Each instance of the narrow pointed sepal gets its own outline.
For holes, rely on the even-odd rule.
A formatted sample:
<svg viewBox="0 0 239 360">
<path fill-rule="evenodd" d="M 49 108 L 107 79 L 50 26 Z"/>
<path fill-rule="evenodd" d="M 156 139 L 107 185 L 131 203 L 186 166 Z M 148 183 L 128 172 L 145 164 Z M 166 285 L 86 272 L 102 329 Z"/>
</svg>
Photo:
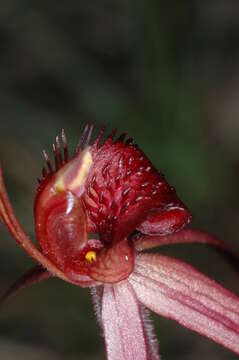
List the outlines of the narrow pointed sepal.
<svg viewBox="0 0 239 360">
<path fill-rule="evenodd" d="M 135 244 L 135 249 L 138 251 L 142 251 L 153 248 L 158 247 L 179 244 L 200 244 L 207 245 L 214 248 L 217 252 L 225 258 L 236 271 L 239 271 L 239 254 L 234 251 L 224 242 L 220 239 L 203 231 L 195 229 L 190 228 L 186 228 L 178 232 L 171 234 L 163 236 L 155 236 L 143 235 L 136 237 Z"/>
<path fill-rule="evenodd" d="M 136 264 L 134 273 L 130 276 L 129 280 L 139 300 L 147 307 L 158 314 L 177 321 L 178 323 L 211 339 L 238 354 L 239 354 L 239 297 L 233 294 L 214 281 L 208 278 L 192 267 L 181 261 L 161 255 L 155 254 L 141 254 L 136 257 Z"/>
<path fill-rule="evenodd" d="M 139 304 L 134 290 L 127 280 L 114 285 L 105 285 L 104 288 L 102 302 L 101 318 L 106 346 L 107 358 L 109 360 L 148 360 L 147 348 L 146 339 L 143 326 L 143 319 L 141 315 Z"/>
<path fill-rule="evenodd" d="M 13 283 L 13 284 L 0 298 L 0 305 L 1 305 L 6 302 L 9 298 L 17 294 L 21 290 L 31 286 L 44 280 L 48 279 L 53 276 L 45 269 L 42 266 L 38 265 L 28 271 Z"/>
<path fill-rule="evenodd" d="M 156 247 L 177 244 L 194 244 L 192 243 L 205 244 L 210 246 L 214 246 L 223 251 L 230 253 L 232 253 L 232 251 L 225 242 L 203 231 L 191 228 L 187 228 L 172 234 L 161 236 L 155 236 L 143 235 L 138 237 L 135 242 L 135 246 L 136 250 L 141 251 L 149 249 Z"/>
</svg>

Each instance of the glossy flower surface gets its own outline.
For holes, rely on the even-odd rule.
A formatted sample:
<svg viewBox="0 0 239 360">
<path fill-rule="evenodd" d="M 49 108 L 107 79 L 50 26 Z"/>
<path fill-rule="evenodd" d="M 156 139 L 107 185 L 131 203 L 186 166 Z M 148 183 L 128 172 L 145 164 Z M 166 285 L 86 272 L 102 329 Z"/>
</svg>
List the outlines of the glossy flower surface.
<svg viewBox="0 0 239 360">
<path fill-rule="evenodd" d="M 54 168 L 48 154 L 43 152 L 48 167 L 43 169 L 36 196 L 34 207 L 36 235 L 39 247 L 35 246 L 24 232 L 17 220 L 9 201 L 1 173 L 0 174 L 0 217 L 14 237 L 29 255 L 40 264 L 30 272 L 11 290 L 54 276 L 76 285 L 91 288 L 98 317 L 102 326 L 106 345 L 107 358 L 111 360 L 159 359 L 158 346 L 144 308 L 146 307 L 159 314 L 175 320 L 182 325 L 210 338 L 239 354 L 239 298 L 190 266 L 178 260 L 157 254 L 142 253 L 147 249 L 168 244 L 188 242 L 206 243 L 227 251 L 226 246 L 214 238 L 202 232 L 186 228 L 192 218 L 187 208 L 178 197 L 174 188 L 169 185 L 162 174 L 157 171 L 146 156 L 131 139 L 125 140 L 125 134 L 115 139 L 115 131 L 102 142 L 103 129 L 91 146 L 89 145 L 93 126 L 86 126 L 73 158 L 69 158 L 65 133 L 62 131 L 62 152 L 59 137 L 53 147 L 55 164 Z"/>
</svg>

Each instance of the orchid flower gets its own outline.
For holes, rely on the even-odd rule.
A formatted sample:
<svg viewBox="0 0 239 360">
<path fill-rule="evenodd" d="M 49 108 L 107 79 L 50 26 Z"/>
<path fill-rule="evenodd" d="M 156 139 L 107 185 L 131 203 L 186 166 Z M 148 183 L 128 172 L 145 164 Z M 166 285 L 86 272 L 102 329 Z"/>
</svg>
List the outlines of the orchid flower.
<svg viewBox="0 0 239 360">
<path fill-rule="evenodd" d="M 20 288 L 51 277 L 56 277 L 78 286 L 89 287 L 93 296 L 96 312 L 103 331 L 107 360 L 160 360 L 158 344 L 146 313 L 147 308 L 158 314 L 177 321 L 180 324 L 210 339 L 239 354 L 239 298 L 183 261 L 157 253 L 145 253 L 149 248 L 178 243 L 203 243 L 215 246 L 220 250 L 230 253 L 225 244 L 205 233 L 188 227 L 191 220 L 190 212 L 178 197 L 173 187 L 169 185 L 162 174 L 158 172 L 146 156 L 131 139 L 125 140 L 125 133 L 115 140 L 116 130 L 103 141 L 103 128 L 91 146 L 90 141 L 93 127 L 87 125 L 84 129 L 81 139 L 72 158 L 69 157 L 66 136 L 63 129 L 61 144 L 58 136 L 53 147 L 55 167 L 44 150 L 46 165 L 43 169 L 36 196 L 34 207 L 36 237 L 39 246 L 35 245 L 25 233 L 18 221 L 9 200 L 0 168 L 0 218 L 15 239 L 38 264 L 24 276 L 5 294 L 5 298 Z"/>
</svg>

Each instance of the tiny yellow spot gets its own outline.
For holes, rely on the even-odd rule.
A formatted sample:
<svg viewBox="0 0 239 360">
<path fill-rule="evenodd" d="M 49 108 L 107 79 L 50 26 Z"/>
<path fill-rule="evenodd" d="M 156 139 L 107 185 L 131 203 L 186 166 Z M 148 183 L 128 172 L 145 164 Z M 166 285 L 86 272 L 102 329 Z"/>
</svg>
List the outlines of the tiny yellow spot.
<svg viewBox="0 0 239 360">
<path fill-rule="evenodd" d="M 57 182 L 55 186 L 56 191 L 58 192 L 62 192 L 66 189 L 65 188 L 64 182 L 62 178 L 60 178 Z"/>
<path fill-rule="evenodd" d="M 90 152 L 88 149 L 84 150 L 84 151 L 79 159 L 77 159 L 77 161 L 79 168 L 77 172 L 77 174 L 72 181 L 68 186 L 71 191 L 72 191 L 78 188 L 83 185 L 89 172 L 90 168 L 92 164 L 92 157 Z"/>
<path fill-rule="evenodd" d="M 96 261 L 96 252 L 94 251 L 88 251 L 85 256 L 85 258 L 88 262 L 93 263 L 91 262 Z"/>
</svg>

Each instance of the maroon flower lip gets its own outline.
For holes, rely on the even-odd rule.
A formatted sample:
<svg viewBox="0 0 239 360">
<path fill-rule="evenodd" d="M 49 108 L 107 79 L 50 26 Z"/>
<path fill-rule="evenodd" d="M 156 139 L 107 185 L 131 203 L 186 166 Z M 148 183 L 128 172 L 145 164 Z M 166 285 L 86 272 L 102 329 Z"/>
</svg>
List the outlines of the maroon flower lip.
<svg viewBox="0 0 239 360">
<path fill-rule="evenodd" d="M 116 133 L 115 129 L 100 146 L 100 142 L 104 132 L 103 128 L 91 147 L 89 144 L 93 128 L 86 125 L 72 160 L 69 159 L 66 136 L 63 130 L 62 134 L 63 154 L 61 152 L 59 137 L 56 138 L 56 142 L 53 146 L 55 162 L 55 170 L 53 167 L 45 150 L 44 155 L 47 163 L 48 171 L 43 167 L 43 178 L 40 182 L 38 193 L 40 193 L 44 187 L 60 169 L 67 165 L 70 170 L 69 162 L 75 162 L 87 148 L 92 158 L 92 163 L 86 178 L 82 198 L 86 211 L 88 228 L 89 232 L 98 233 L 102 242 L 109 243 L 127 235 L 136 229 L 146 234 L 163 235 L 172 233 L 179 230 L 191 221 L 192 217 L 187 208 L 178 197 L 174 188 L 168 184 L 163 175 L 158 172 L 146 156 L 131 139 L 125 140 L 126 134 L 123 134 L 114 140 Z M 68 183 L 77 176 L 78 163 L 68 175 Z M 78 195 L 80 189 L 76 188 L 72 192 Z M 36 208 L 38 195 L 35 202 Z"/>
<path fill-rule="evenodd" d="M 72 159 L 70 159 L 64 129 L 61 136 L 62 147 L 58 136 L 53 147 L 55 167 L 44 150 L 47 168 L 43 168 L 34 204 L 35 226 L 38 248 L 25 233 L 18 221 L 9 200 L 0 167 L 0 218 L 15 239 L 32 258 L 39 264 L 14 284 L 12 288 L 3 296 L 2 301 L 21 288 L 51 277 L 58 277 L 63 280 L 82 287 L 91 287 L 97 314 L 104 333 L 107 356 L 108 360 L 159 360 L 158 345 L 142 305 L 207 337 L 239 354 L 239 298 L 215 282 L 183 262 L 160 254 L 145 254 L 141 252 L 157 246 L 185 243 L 201 243 L 215 246 L 235 261 L 236 256 L 223 242 L 202 231 L 185 228 L 191 222 L 191 215 L 186 207 L 178 197 L 175 190 L 155 168 L 146 156 L 131 139 L 125 140 L 125 133 L 115 140 L 116 130 L 102 142 L 103 128 L 91 146 L 90 142 L 93 126 L 86 126 Z"/>
<path fill-rule="evenodd" d="M 125 134 L 115 139 L 115 131 L 100 145 L 103 129 L 91 146 L 89 142 L 93 128 L 86 125 L 81 140 L 72 159 L 69 159 L 66 136 L 63 130 L 62 135 L 63 152 L 62 153 L 58 136 L 53 147 L 55 162 L 54 171 L 48 155 L 44 152 L 48 170 L 43 169 L 43 178 L 40 183 L 35 202 L 35 223 L 37 239 L 44 254 L 50 258 L 70 279 L 76 281 L 78 275 L 88 275 L 95 280 L 111 282 L 126 278 L 134 269 L 134 245 L 130 242 L 131 236 L 135 231 L 146 234 L 163 236 L 178 231 L 191 221 L 191 216 L 185 206 L 177 196 L 175 189 L 168 184 L 162 174 L 158 172 L 143 152 L 133 143 L 132 139 L 124 140 Z M 89 251 L 96 252 L 98 261 L 91 264 L 84 258 Z M 89 233 L 98 234 L 98 241 L 88 241 Z M 126 252 L 128 261 L 124 261 Z M 103 276 L 103 271 L 109 275 Z M 120 246 L 115 245 L 122 242 Z"/>
<path fill-rule="evenodd" d="M 99 148 L 99 138 L 92 146 L 93 163 L 86 184 L 86 191 L 83 197 L 84 204 L 87 210 L 89 231 L 95 231 L 99 233 L 102 241 L 107 243 L 112 241 L 116 241 L 122 237 L 126 236 L 136 229 L 148 234 L 152 233 L 162 235 L 175 232 L 191 221 L 191 216 L 185 206 L 177 196 L 175 190 L 166 181 L 162 174 L 158 172 L 146 156 L 131 139 L 124 141 L 125 134 L 114 140 L 115 132 L 113 132 Z"/>
</svg>

